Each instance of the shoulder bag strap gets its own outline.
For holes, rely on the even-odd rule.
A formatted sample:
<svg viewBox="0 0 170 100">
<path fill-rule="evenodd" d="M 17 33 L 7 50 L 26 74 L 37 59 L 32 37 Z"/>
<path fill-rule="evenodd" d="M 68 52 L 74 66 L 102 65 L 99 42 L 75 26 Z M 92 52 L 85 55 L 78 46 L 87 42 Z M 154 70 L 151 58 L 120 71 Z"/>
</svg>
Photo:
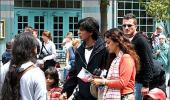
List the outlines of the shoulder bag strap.
<svg viewBox="0 0 170 100">
<path fill-rule="evenodd" d="M 44 46 L 44 48 L 49 55 L 50 55 L 50 54 L 44 45 L 44 41 L 42 44 L 41 53 L 43 48 Z"/>
<path fill-rule="evenodd" d="M 22 76 L 28 71 L 34 68 L 34 65 L 32 65 L 30 66 L 24 70 L 24 71 L 19 74 L 19 75 L 20 80 Z"/>
<path fill-rule="evenodd" d="M 44 46 L 44 42 L 42 42 L 42 48 L 41 46 L 40 55 L 42 52 L 42 50 Z"/>
</svg>

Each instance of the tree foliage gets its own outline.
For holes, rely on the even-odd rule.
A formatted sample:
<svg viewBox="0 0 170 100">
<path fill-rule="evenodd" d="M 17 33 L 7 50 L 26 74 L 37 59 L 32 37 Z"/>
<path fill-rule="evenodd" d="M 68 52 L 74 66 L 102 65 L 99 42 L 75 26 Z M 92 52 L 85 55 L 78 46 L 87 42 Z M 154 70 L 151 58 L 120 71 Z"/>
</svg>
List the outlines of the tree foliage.
<svg viewBox="0 0 170 100">
<path fill-rule="evenodd" d="M 168 19 L 170 22 L 170 0 L 140 0 L 140 2 L 145 8 L 147 15 L 151 16 L 151 17 L 155 18 L 155 20 L 158 24 L 159 22 L 163 24 L 165 30 L 165 34 L 168 35 L 169 31 L 168 32 L 168 27 L 169 27 L 167 23 L 168 23 Z"/>
<path fill-rule="evenodd" d="M 154 17 L 158 22 L 161 21 L 170 20 L 170 0 L 141 0 L 141 2 L 145 8 L 148 15 Z"/>
</svg>

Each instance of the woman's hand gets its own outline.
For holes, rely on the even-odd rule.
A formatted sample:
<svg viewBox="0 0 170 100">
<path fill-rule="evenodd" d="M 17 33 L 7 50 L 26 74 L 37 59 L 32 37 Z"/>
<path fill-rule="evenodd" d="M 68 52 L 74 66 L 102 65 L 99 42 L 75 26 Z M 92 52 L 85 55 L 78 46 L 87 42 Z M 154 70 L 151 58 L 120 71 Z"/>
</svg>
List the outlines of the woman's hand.
<svg viewBox="0 0 170 100">
<path fill-rule="evenodd" d="M 92 79 L 91 83 L 92 81 L 92 85 L 93 84 L 97 86 L 101 85 L 105 85 L 106 79 L 97 78 L 93 78 L 95 79 Z"/>
</svg>

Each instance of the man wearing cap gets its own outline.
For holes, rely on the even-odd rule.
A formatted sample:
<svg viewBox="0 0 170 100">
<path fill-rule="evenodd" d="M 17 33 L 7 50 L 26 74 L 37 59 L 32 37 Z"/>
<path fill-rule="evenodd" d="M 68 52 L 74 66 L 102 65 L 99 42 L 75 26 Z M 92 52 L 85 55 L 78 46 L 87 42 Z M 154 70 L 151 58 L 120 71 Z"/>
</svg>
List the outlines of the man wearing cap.
<svg viewBox="0 0 170 100">
<path fill-rule="evenodd" d="M 161 26 L 157 26 L 156 29 L 155 33 L 154 31 L 151 37 L 152 41 L 152 45 L 154 48 L 154 46 L 159 44 L 159 35 L 162 34 L 163 30 L 163 27 Z"/>
</svg>

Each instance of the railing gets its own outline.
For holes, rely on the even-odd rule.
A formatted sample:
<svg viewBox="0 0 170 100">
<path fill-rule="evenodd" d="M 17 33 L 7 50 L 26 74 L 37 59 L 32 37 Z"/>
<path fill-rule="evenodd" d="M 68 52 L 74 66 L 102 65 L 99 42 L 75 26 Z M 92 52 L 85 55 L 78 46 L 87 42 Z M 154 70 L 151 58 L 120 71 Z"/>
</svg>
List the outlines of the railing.
<svg viewBox="0 0 170 100">
<path fill-rule="evenodd" d="M 56 51 L 57 53 L 57 59 L 60 64 L 65 64 L 66 60 L 66 58 L 65 51 L 63 50 L 58 50 Z"/>
</svg>

